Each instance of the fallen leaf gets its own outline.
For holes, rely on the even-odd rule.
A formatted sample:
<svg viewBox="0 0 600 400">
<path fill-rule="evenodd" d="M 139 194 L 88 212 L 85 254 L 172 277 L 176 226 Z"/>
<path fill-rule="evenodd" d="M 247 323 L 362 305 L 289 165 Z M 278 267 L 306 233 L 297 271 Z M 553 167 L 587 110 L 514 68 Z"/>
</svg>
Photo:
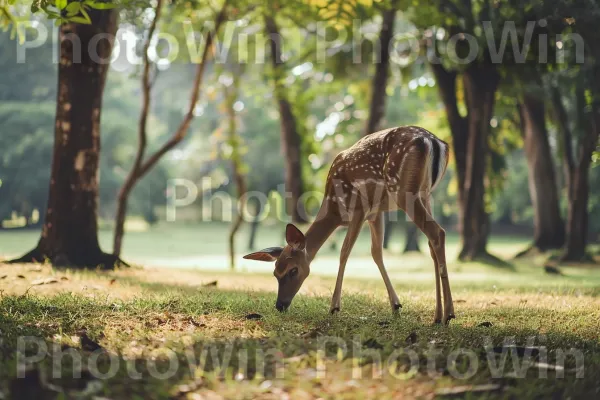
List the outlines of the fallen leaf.
<svg viewBox="0 0 600 400">
<path fill-rule="evenodd" d="M 453 301 L 455 302 L 453 303 L 466 303 L 466 300 L 462 299 L 458 299 Z"/>
<path fill-rule="evenodd" d="M 60 279 L 64 281 L 68 280 L 70 279 L 66 276 L 62 276 Z"/>
<path fill-rule="evenodd" d="M 32 287 L 33 286 L 42 285 L 47 284 L 56 283 L 59 281 L 55 278 L 41 278 L 43 279 L 38 279 L 31 282 Z"/>
<path fill-rule="evenodd" d="M 485 321 L 477 325 L 479 327 L 492 327 L 493 325 L 492 323 L 488 321 Z"/>
<path fill-rule="evenodd" d="M 0 277 L 0 279 L 4 279 L 7 278 L 8 275 L 4 275 Z"/>
<path fill-rule="evenodd" d="M 219 282 L 215 280 L 215 281 L 210 282 L 202 285 L 204 287 L 216 287 L 218 283 Z"/>
<path fill-rule="evenodd" d="M 261 315 L 257 313 L 251 313 L 247 315 L 246 314 L 245 319 L 250 320 L 258 320 L 262 319 L 262 315 Z"/>
<path fill-rule="evenodd" d="M 24 279 L 25 279 L 25 276 L 20 274 L 16 276 L 19 278 Z"/>
<path fill-rule="evenodd" d="M 110 280 L 109 285 L 113 285 L 116 281 L 117 280 L 113 278 L 113 279 Z"/>
<path fill-rule="evenodd" d="M 444 388 L 436 390 L 435 394 L 438 396 L 460 396 L 462 397 L 467 394 L 474 393 L 480 393 L 493 392 L 502 390 L 502 386 L 498 384 L 485 384 L 476 386 L 470 385 L 464 386 L 460 386 L 448 388 Z"/>
</svg>

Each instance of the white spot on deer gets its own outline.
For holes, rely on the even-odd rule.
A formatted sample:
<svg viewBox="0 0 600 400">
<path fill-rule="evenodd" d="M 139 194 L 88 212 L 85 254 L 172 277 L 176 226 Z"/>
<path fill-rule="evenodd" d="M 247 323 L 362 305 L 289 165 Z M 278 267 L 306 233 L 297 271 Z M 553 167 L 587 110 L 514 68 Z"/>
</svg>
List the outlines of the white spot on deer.
<svg viewBox="0 0 600 400">
<path fill-rule="evenodd" d="M 85 163 L 85 151 L 81 150 L 83 151 L 79 151 L 75 159 L 74 166 L 76 171 L 82 171 L 84 167 Z"/>
</svg>

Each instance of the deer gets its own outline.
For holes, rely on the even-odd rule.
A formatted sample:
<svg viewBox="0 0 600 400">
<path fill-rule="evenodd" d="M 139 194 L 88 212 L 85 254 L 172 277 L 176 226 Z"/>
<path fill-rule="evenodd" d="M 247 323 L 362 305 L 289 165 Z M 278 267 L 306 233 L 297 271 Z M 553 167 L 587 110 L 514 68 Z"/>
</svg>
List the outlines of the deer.
<svg viewBox="0 0 600 400">
<path fill-rule="evenodd" d="M 434 322 L 448 324 L 455 316 L 446 263 L 445 246 L 445 231 L 433 218 L 430 197 L 433 190 L 445 174 L 449 159 L 449 145 L 424 128 L 413 126 L 402 126 L 379 131 L 361 138 L 354 145 L 338 154 L 333 161 L 326 180 L 323 200 L 314 220 L 304 235 L 294 224 L 287 224 L 285 232 L 286 245 L 282 247 L 271 247 L 245 255 L 245 259 L 269 262 L 275 262 L 274 274 L 278 282 L 276 310 L 286 311 L 310 272 L 310 264 L 325 241 L 338 227 L 345 226 L 347 231 L 340 253 L 339 268 L 329 311 L 333 314 L 340 312 L 342 285 L 347 260 L 365 221 L 369 223 L 371 238 L 371 255 L 380 272 L 386 288 L 392 312 L 397 314 L 402 306 L 387 273 L 383 259 L 383 212 L 403 210 L 428 239 L 430 253 L 434 263 L 436 300 Z M 444 303 L 442 310 L 442 294 Z"/>
</svg>

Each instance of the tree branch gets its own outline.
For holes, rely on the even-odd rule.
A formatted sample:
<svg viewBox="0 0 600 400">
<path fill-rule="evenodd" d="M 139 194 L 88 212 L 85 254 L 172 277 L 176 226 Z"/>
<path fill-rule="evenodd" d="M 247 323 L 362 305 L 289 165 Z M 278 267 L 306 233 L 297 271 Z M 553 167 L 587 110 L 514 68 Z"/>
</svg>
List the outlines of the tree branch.
<svg viewBox="0 0 600 400">
<path fill-rule="evenodd" d="M 139 177 L 144 176 L 164 155 L 184 139 L 188 131 L 190 124 L 194 117 L 194 110 L 200 94 L 204 72 L 213 40 L 213 35 L 209 33 L 203 53 L 200 62 L 197 67 L 188 109 L 184 118 L 177 129 L 169 140 L 140 166 Z M 214 34 L 216 35 L 221 25 L 224 21 L 226 16 L 227 1 L 223 6 L 218 15 L 215 22 L 215 30 Z"/>
</svg>

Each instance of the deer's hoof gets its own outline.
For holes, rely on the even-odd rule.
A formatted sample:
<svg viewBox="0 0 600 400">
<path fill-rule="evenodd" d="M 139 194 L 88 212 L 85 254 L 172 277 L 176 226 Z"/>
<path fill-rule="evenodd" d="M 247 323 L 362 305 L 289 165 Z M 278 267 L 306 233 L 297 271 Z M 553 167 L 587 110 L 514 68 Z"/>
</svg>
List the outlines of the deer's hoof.
<svg viewBox="0 0 600 400">
<path fill-rule="evenodd" d="M 440 325 L 442 322 L 441 318 L 435 318 L 434 320 L 434 324 L 436 325 Z"/>
<path fill-rule="evenodd" d="M 392 309 L 393 313 L 397 313 L 402 309 L 402 305 L 399 303 L 396 303 L 392 304 Z"/>
<path fill-rule="evenodd" d="M 456 318 L 454 314 L 450 314 L 445 318 L 444 323 L 444 325 L 448 326 L 451 320 Z"/>
<path fill-rule="evenodd" d="M 340 312 L 340 308 L 338 307 L 332 307 L 330 310 L 330 314 L 333 315 Z"/>
</svg>

